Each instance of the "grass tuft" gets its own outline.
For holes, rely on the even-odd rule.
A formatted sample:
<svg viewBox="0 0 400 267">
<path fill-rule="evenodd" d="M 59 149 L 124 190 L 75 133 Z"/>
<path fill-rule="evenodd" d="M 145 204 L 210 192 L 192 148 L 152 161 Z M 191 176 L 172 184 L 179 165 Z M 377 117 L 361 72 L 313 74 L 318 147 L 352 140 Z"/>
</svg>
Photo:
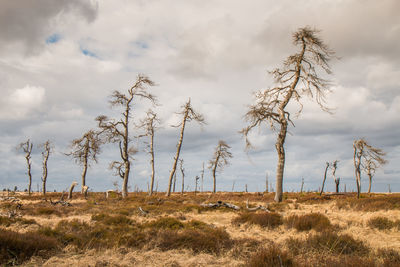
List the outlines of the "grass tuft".
<svg viewBox="0 0 400 267">
<path fill-rule="evenodd" d="M 265 212 L 263 213 L 243 213 L 241 214 L 237 217 L 233 219 L 232 223 L 235 225 L 240 225 L 244 223 L 246 223 L 253 224 L 272 229 L 277 227 L 283 224 L 283 220 L 281 215 L 277 213 L 273 212 L 269 213 Z"/>
<path fill-rule="evenodd" d="M 277 246 L 273 245 L 268 246 L 270 247 L 260 249 L 260 250 L 253 254 L 250 258 L 247 263 L 247 266 L 252 267 L 277 266 L 293 266 L 294 264 L 293 260 L 289 254 L 287 252 L 280 249 Z"/>
<path fill-rule="evenodd" d="M 371 228 L 375 228 L 381 230 L 386 230 L 390 229 L 395 226 L 394 222 L 385 217 L 382 217 L 378 216 L 380 217 L 375 217 L 368 220 L 367 225 Z"/>
<path fill-rule="evenodd" d="M 285 223 L 288 228 L 294 228 L 299 231 L 307 231 L 313 229 L 319 232 L 323 231 L 330 228 L 332 226 L 329 220 L 325 215 L 318 213 L 310 213 L 312 214 L 300 215 L 292 215 L 285 219 Z"/>
</svg>

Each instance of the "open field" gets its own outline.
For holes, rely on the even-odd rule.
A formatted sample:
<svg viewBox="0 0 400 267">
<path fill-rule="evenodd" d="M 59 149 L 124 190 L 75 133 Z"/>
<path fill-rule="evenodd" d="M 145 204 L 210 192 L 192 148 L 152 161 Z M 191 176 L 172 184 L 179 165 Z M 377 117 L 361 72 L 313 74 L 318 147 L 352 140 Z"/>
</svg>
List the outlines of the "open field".
<svg viewBox="0 0 400 267">
<path fill-rule="evenodd" d="M 320 196 L 315 193 L 285 193 L 283 203 L 273 203 L 273 193 L 264 194 L 258 193 L 200 193 L 174 194 L 168 198 L 160 193 L 150 197 L 143 193 L 131 193 L 127 199 L 122 200 L 115 194 L 106 199 L 104 193 L 91 193 L 86 201 L 78 192 L 70 202 L 71 206 L 53 203 L 60 199 L 61 193 L 48 193 L 45 200 L 42 196 L 18 194 L 0 197 L 0 263 L 5 265 L 42 266 L 319 266 L 400 266 L 400 194 L 365 194 L 358 200 L 354 194 Z M 202 203 L 216 203 L 218 200 L 240 206 L 240 211 L 225 207 L 211 208 L 201 206 Z M 250 208 L 266 204 L 270 213 L 262 210 L 248 212 L 246 205 L 247 200 Z"/>
</svg>

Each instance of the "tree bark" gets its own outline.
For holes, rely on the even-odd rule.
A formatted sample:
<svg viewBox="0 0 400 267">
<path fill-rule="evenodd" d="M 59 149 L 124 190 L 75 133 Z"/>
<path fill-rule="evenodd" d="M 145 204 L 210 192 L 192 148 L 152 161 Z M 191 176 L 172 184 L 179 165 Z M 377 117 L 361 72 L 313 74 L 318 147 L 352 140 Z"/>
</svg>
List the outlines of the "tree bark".
<svg viewBox="0 0 400 267">
<path fill-rule="evenodd" d="M 320 193 L 320 197 L 321 196 L 324 190 L 324 185 L 326 180 L 327 172 L 329 167 L 329 163 L 327 161 L 325 170 L 324 174 L 324 177 Z"/>
<path fill-rule="evenodd" d="M 42 193 L 45 197 L 46 193 L 46 184 L 47 180 L 48 172 L 47 164 L 49 155 L 50 152 L 46 150 L 48 148 L 44 147 L 45 151 L 43 155 L 44 156 L 43 161 L 43 169 L 42 186 Z"/>
<path fill-rule="evenodd" d="M 213 193 L 216 193 L 216 171 L 219 159 L 219 153 L 213 165 L 213 171 L 212 169 L 213 177 Z"/>
<path fill-rule="evenodd" d="M 181 131 L 180 133 L 180 137 L 177 148 L 176 155 L 174 159 L 174 161 L 172 169 L 170 174 L 168 187 L 167 190 L 166 196 L 170 196 L 171 192 L 172 180 L 174 175 L 176 171 L 177 163 L 178 162 L 182 144 L 183 142 L 184 132 L 187 116 L 188 118 L 188 110 L 186 110 L 184 116 L 182 123 Z"/>
<path fill-rule="evenodd" d="M 338 179 L 335 179 L 336 189 L 336 193 L 339 193 L 339 190 L 340 178 L 336 178 Z"/>
<path fill-rule="evenodd" d="M 372 174 L 370 169 L 368 169 L 368 173 L 367 174 L 369 178 L 369 184 L 368 193 L 372 192 L 371 191 L 372 183 Z"/>
<path fill-rule="evenodd" d="M 81 193 L 84 194 L 84 188 L 86 185 L 86 177 L 88 166 L 89 147 L 89 140 L 87 139 L 85 143 L 84 158 L 83 164 L 83 168 L 81 180 Z"/>
<path fill-rule="evenodd" d="M 355 145 L 353 145 L 354 149 L 354 154 L 353 158 L 354 162 L 356 179 L 357 193 L 357 198 L 360 198 L 361 186 L 361 171 L 360 167 L 361 163 L 361 156 L 358 156 L 357 154 L 357 150 Z M 361 155 L 361 152 L 358 152 L 359 155 Z"/>
</svg>

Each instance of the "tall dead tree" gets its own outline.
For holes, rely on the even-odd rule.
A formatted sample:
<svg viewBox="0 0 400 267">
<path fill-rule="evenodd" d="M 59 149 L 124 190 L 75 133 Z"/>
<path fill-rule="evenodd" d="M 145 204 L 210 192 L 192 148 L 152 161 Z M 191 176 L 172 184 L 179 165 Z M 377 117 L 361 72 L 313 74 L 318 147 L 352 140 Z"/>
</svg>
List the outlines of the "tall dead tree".
<svg viewBox="0 0 400 267">
<path fill-rule="evenodd" d="M 42 155 L 43 162 L 42 163 L 42 168 L 43 172 L 41 180 L 42 180 L 42 193 L 45 197 L 46 193 L 46 185 L 48 174 L 48 160 L 50 155 L 52 151 L 52 146 L 50 141 L 48 139 L 47 141 L 39 146 L 42 148 L 43 148 Z"/>
<path fill-rule="evenodd" d="M 81 193 L 87 198 L 87 188 L 85 191 L 86 185 L 86 176 L 88 168 L 90 165 L 90 161 L 97 163 L 97 156 L 100 152 L 100 147 L 102 143 L 98 133 L 93 130 L 89 130 L 88 132 L 84 133 L 82 137 L 72 141 L 70 146 L 71 152 L 65 154 L 72 157 L 75 159 L 75 162 L 83 166 L 81 177 Z"/>
<path fill-rule="evenodd" d="M 157 123 L 158 124 L 160 124 L 160 120 L 158 119 L 157 114 L 153 112 L 155 111 L 149 110 L 145 119 L 143 119 L 137 127 L 141 128 L 145 130 L 145 136 L 149 136 L 150 140 L 148 147 L 149 148 L 148 153 L 149 153 L 151 157 L 150 162 L 152 171 L 151 176 L 151 180 L 149 193 L 150 197 L 153 193 L 154 186 L 155 172 L 155 167 L 154 146 L 154 137 Z"/>
<path fill-rule="evenodd" d="M 25 157 L 27 164 L 27 172 L 29 181 L 28 186 L 28 194 L 31 195 L 32 178 L 31 169 L 31 156 L 33 145 L 30 141 L 30 139 L 29 138 L 26 142 L 20 143 L 18 147 L 16 148 L 21 150 L 25 153 Z"/>
<path fill-rule="evenodd" d="M 110 168 L 116 170 L 116 175 L 121 177 L 123 179 L 122 192 L 122 197 L 126 198 L 128 194 L 128 182 L 130 171 L 132 155 L 136 153 L 136 149 L 132 146 L 130 146 L 131 140 L 129 133 L 129 126 L 133 110 L 134 101 L 141 99 L 145 99 L 149 100 L 154 104 L 157 98 L 148 92 L 148 86 L 154 86 L 154 82 L 144 75 L 138 75 L 136 81 L 131 88 L 129 88 L 126 94 L 124 94 L 118 91 L 114 91 L 111 97 L 110 103 L 112 107 L 121 107 L 123 110 L 121 119 L 110 119 L 103 115 L 97 117 L 98 126 L 105 135 L 108 142 L 117 143 L 119 144 L 119 148 L 121 161 L 114 161 L 110 164 Z"/>
<path fill-rule="evenodd" d="M 184 134 L 185 127 L 187 122 L 196 121 L 201 125 L 205 124 L 205 122 L 204 118 L 202 114 L 196 112 L 191 105 L 191 101 L 189 97 L 189 100 L 181 107 L 182 111 L 177 114 L 182 115 L 182 121 L 177 125 L 172 126 L 175 127 L 181 127 L 180 135 L 179 140 L 177 145 L 177 149 L 173 164 L 172 169 L 170 173 L 168 186 L 166 196 L 170 196 L 171 192 L 172 181 L 174 176 L 179 158 L 180 153 L 183 142 Z"/>
<path fill-rule="evenodd" d="M 183 164 L 184 160 L 182 159 L 179 160 L 180 164 L 180 169 L 182 176 L 182 189 L 181 194 L 184 194 L 184 184 L 185 172 L 184 174 L 185 169 L 183 168 Z"/>
<path fill-rule="evenodd" d="M 277 131 L 277 140 L 275 145 L 278 156 L 278 160 L 276 176 L 276 187 L 275 202 L 282 202 L 283 184 L 283 178 L 285 162 L 285 152 L 284 145 L 287 133 L 288 123 L 294 125 L 288 112 L 287 107 L 291 100 L 295 101 L 301 106 L 296 115 L 300 115 L 303 107 L 301 101 L 302 96 L 308 96 L 315 99 L 323 111 L 330 111 L 325 105 L 325 96 L 329 89 L 329 81 L 321 78 L 317 72 L 317 68 L 321 69 L 330 75 L 331 71 L 328 62 L 334 57 L 334 53 L 317 35 L 319 31 L 308 27 L 298 29 L 293 35 L 293 41 L 294 45 L 299 46 L 299 52 L 289 56 L 284 62 L 282 68 L 278 68 L 270 72 L 274 78 L 277 86 L 256 93 L 256 103 L 250 106 L 245 118 L 250 124 L 240 132 L 246 137 L 246 147 L 250 149 L 251 145 L 247 137 L 249 133 L 253 128 L 258 127 L 264 122 L 269 124 L 272 130 Z"/>
<path fill-rule="evenodd" d="M 361 188 L 361 170 L 365 171 L 369 177 L 369 188 L 368 192 L 369 194 L 371 189 L 372 183 L 372 178 L 376 168 L 387 163 L 387 161 L 383 157 L 387 154 L 381 149 L 370 146 L 365 139 L 361 138 L 354 141 L 353 146 L 354 152 L 353 157 L 355 170 L 357 190 L 357 197 L 360 198 Z"/>
<path fill-rule="evenodd" d="M 229 164 L 228 158 L 232 158 L 232 153 L 228 150 L 231 148 L 225 141 L 221 140 L 220 140 L 215 150 L 213 157 L 209 162 L 209 164 L 208 168 L 212 170 L 213 178 L 213 193 L 216 193 L 216 172 L 217 172 L 218 167 L 220 172 L 222 170 L 224 166 L 225 166 Z"/>
</svg>

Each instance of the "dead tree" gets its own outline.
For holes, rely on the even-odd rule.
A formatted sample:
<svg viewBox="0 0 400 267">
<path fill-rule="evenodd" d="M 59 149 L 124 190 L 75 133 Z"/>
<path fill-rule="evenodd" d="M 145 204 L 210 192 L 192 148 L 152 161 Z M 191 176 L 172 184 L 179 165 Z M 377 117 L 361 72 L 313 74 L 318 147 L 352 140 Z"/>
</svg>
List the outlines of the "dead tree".
<svg viewBox="0 0 400 267">
<path fill-rule="evenodd" d="M 209 162 L 209 164 L 208 168 L 212 170 L 213 178 L 213 193 L 216 193 L 216 175 L 217 169 L 218 167 L 221 172 L 224 167 L 229 164 L 228 159 L 232 158 L 232 154 L 229 150 L 231 147 L 225 142 L 226 141 L 220 140 L 215 150 L 213 157 Z"/>
<path fill-rule="evenodd" d="M 182 159 L 179 160 L 180 164 L 180 169 L 182 176 L 182 189 L 181 194 L 184 194 L 184 184 L 185 172 L 184 174 L 185 169 L 183 168 L 183 164 L 184 160 Z"/>
<path fill-rule="evenodd" d="M 266 172 L 266 188 L 265 192 L 268 193 L 269 193 L 268 182 L 268 172 Z"/>
<path fill-rule="evenodd" d="M 47 141 L 39 146 L 43 148 L 42 155 L 43 162 L 42 167 L 43 172 L 41 180 L 42 180 L 42 193 L 45 197 L 46 193 L 46 185 L 48 174 L 48 168 L 47 166 L 49 157 L 52 152 L 52 146 L 50 141 L 48 139 Z"/>
<path fill-rule="evenodd" d="M 147 76 L 142 75 L 138 75 L 137 79 L 131 88 L 128 89 L 127 94 L 124 94 L 116 90 L 111 96 L 110 104 L 114 107 L 121 107 L 123 110 L 121 119 L 110 119 L 103 115 L 97 117 L 98 126 L 101 130 L 101 133 L 105 135 L 108 142 L 114 143 L 118 143 L 120 152 L 121 161 L 114 161 L 110 164 L 110 168 L 116 170 L 116 175 L 121 177 L 123 179 L 122 192 L 122 197 L 126 199 L 128 192 L 128 182 L 131 164 L 131 157 L 138 151 L 132 146 L 130 146 L 131 140 L 129 136 L 129 125 L 133 110 L 134 102 L 138 99 L 148 99 L 154 104 L 156 100 L 155 96 L 147 92 L 147 86 L 153 86 L 154 82 L 150 80 Z"/>
<path fill-rule="evenodd" d="M 275 145 L 278 156 L 278 160 L 276 178 L 276 187 L 275 202 L 282 202 L 283 184 L 283 178 L 285 162 L 285 151 L 284 146 L 287 133 L 288 123 L 294 124 L 287 109 L 288 104 L 292 100 L 296 101 L 300 106 L 297 115 L 300 115 L 303 107 L 301 101 L 302 96 L 308 96 L 315 99 L 323 111 L 329 111 L 325 104 L 325 96 L 329 89 L 329 82 L 318 75 L 317 71 L 317 67 L 329 74 L 331 73 L 329 62 L 334 56 L 334 52 L 317 36 L 318 31 L 309 27 L 301 28 L 300 29 L 293 34 L 293 41 L 294 45 L 299 46 L 299 52 L 288 57 L 284 62 L 282 68 L 278 68 L 270 72 L 274 78 L 277 86 L 266 90 L 262 90 L 255 94 L 256 98 L 256 103 L 250 106 L 245 118 L 250 124 L 240 132 L 246 137 L 246 147 L 251 149 L 251 144 L 248 139 L 248 135 L 253 128 L 258 127 L 263 123 L 268 123 L 273 131 L 277 131 L 277 140 Z"/>
<path fill-rule="evenodd" d="M 29 180 L 28 187 L 28 194 L 31 195 L 32 176 L 31 171 L 31 156 L 33 145 L 30 141 L 30 139 L 27 140 L 27 141 L 20 144 L 19 145 L 17 148 L 18 149 L 23 149 L 21 150 L 25 153 L 25 157 L 27 164 L 27 172 Z"/>
<path fill-rule="evenodd" d="M 324 185 L 326 180 L 327 174 L 327 172 L 330 166 L 330 163 L 328 162 L 326 162 L 326 166 L 324 174 L 324 176 L 320 192 L 320 196 L 321 196 L 324 190 Z"/>
<path fill-rule="evenodd" d="M 300 192 L 301 193 L 303 193 L 304 182 L 304 178 L 302 177 L 301 187 Z"/>
<path fill-rule="evenodd" d="M 338 160 L 335 160 L 332 164 L 331 166 L 332 170 L 332 175 L 334 179 L 335 185 L 336 193 L 339 193 L 339 189 L 340 179 L 339 177 L 336 177 L 336 173 Z"/>
<path fill-rule="evenodd" d="M 90 161 L 97 163 L 97 156 L 100 152 L 100 147 L 102 143 L 98 133 L 93 130 L 89 130 L 89 131 L 85 133 L 81 138 L 75 139 L 71 142 L 70 149 L 71 147 L 71 152 L 65 154 L 72 157 L 75 159 L 76 163 L 81 164 L 83 168 L 81 176 L 81 193 L 84 194 L 85 198 L 87 197 L 87 189 L 85 192 L 86 182 L 86 178 L 87 170 L 90 165 Z"/>
<path fill-rule="evenodd" d="M 173 191 L 175 194 L 176 184 L 176 172 L 175 172 L 173 180 Z"/>
<path fill-rule="evenodd" d="M 377 167 L 387 163 L 387 161 L 383 158 L 386 154 L 382 149 L 371 147 L 373 146 L 369 145 L 365 139 L 361 138 L 354 141 L 353 145 L 354 153 L 353 157 L 355 170 L 357 190 L 357 196 L 359 199 L 361 191 L 361 172 L 362 170 L 366 171 L 369 178 L 369 188 L 368 193 L 370 193 L 372 181 L 372 177 Z"/>
<path fill-rule="evenodd" d="M 151 176 L 151 180 L 149 193 L 150 197 L 153 193 L 154 186 L 155 172 L 155 167 L 154 146 L 154 137 L 157 123 L 158 124 L 160 124 L 160 120 L 158 119 L 157 114 L 153 112 L 155 111 L 149 110 L 145 119 L 143 119 L 137 127 L 141 128 L 145 130 L 145 132 L 144 136 L 149 136 L 150 140 L 150 142 L 148 145 L 149 150 L 148 151 L 151 157 L 150 162 L 152 171 Z"/>
<path fill-rule="evenodd" d="M 179 158 L 180 153 L 183 142 L 184 134 L 185 127 L 187 122 L 191 122 L 192 120 L 196 121 L 201 125 L 205 124 L 205 122 L 204 118 L 202 114 L 196 112 L 191 105 L 191 101 L 189 97 L 188 103 L 187 101 L 186 104 L 182 106 L 182 111 L 177 114 L 182 115 L 182 121 L 177 125 L 172 126 L 175 127 L 181 127 L 180 136 L 177 146 L 177 149 L 172 168 L 169 178 L 169 181 L 166 196 L 170 196 L 171 192 L 172 181 L 174 176 Z"/>
</svg>

